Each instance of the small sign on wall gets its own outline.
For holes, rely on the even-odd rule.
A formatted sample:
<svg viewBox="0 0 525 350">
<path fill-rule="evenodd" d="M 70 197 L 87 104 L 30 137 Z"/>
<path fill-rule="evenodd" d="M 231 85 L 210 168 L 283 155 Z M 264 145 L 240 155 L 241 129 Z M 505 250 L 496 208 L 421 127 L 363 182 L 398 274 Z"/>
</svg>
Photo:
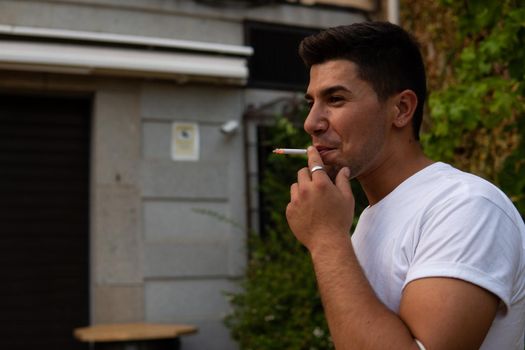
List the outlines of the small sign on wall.
<svg viewBox="0 0 525 350">
<path fill-rule="evenodd" d="M 174 122 L 172 125 L 172 134 L 171 151 L 172 159 L 176 161 L 199 161 L 199 127 L 197 123 L 188 123 Z"/>
</svg>

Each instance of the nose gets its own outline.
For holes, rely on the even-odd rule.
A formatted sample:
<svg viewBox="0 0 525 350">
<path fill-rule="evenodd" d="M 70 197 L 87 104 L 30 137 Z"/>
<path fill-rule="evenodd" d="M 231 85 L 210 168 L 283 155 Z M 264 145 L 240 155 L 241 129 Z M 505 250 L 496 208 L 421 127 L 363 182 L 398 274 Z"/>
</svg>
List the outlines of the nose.
<svg viewBox="0 0 525 350">
<path fill-rule="evenodd" d="M 305 120 L 303 125 L 304 129 L 309 135 L 314 136 L 320 135 L 326 131 L 328 127 L 328 122 L 326 118 L 323 114 L 321 110 L 314 105 L 310 110 L 309 114 Z"/>
</svg>

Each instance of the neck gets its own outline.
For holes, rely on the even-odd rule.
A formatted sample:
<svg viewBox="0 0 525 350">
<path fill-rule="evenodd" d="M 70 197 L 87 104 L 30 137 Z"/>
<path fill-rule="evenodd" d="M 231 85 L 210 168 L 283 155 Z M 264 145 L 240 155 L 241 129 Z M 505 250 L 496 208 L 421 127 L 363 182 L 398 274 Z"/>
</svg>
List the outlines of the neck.
<svg viewBox="0 0 525 350">
<path fill-rule="evenodd" d="M 386 196 L 404 181 L 419 171 L 433 163 L 430 159 L 425 156 L 421 149 L 420 144 L 416 142 L 407 147 L 400 152 L 393 152 L 385 157 L 371 169 L 357 178 L 364 190 L 370 205 L 374 205 Z"/>
</svg>

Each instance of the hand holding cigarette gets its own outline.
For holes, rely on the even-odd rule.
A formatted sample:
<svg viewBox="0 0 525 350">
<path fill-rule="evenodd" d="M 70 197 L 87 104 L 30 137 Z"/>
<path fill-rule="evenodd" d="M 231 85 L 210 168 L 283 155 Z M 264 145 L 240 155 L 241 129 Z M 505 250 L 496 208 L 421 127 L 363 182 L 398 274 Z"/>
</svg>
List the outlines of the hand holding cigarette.
<svg viewBox="0 0 525 350">
<path fill-rule="evenodd" d="M 290 200 L 286 209 L 286 217 L 291 230 L 299 241 L 308 249 L 313 252 L 320 248 L 336 245 L 346 244 L 353 219 L 355 204 L 349 181 L 350 170 L 345 166 L 338 172 L 333 183 L 326 171 L 315 171 L 319 168 L 324 169 L 325 165 L 319 153 L 315 147 L 311 146 L 308 150 L 308 166 L 299 170 L 297 176 L 297 182 L 291 185 L 290 192 Z"/>
</svg>

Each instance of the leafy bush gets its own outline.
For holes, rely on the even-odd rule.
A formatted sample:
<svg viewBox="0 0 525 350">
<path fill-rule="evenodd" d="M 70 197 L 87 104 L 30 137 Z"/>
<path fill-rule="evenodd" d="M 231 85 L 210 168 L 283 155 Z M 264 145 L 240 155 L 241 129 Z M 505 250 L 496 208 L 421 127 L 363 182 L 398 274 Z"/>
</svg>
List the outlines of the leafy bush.
<svg viewBox="0 0 525 350">
<path fill-rule="evenodd" d="M 249 264 L 245 278 L 242 283 L 243 293 L 231 295 L 231 301 L 234 312 L 226 318 L 226 323 L 230 328 L 233 336 L 244 350 L 275 349 L 333 349 L 322 310 L 322 306 L 309 256 L 306 251 L 290 232 L 284 214 L 289 198 L 289 186 L 295 181 L 296 171 L 306 165 L 306 158 L 271 154 L 268 158 L 261 186 L 264 202 L 263 206 L 268 220 L 263 235 L 251 234 L 249 240 L 250 255 Z M 295 127 L 286 119 L 281 118 L 269 130 L 272 139 L 266 141 L 269 146 L 280 145 L 294 147 L 306 147 L 309 140 L 306 134 Z"/>
<path fill-rule="evenodd" d="M 289 229 L 285 216 L 285 209 L 288 202 L 290 185 L 296 181 L 297 170 L 307 165 L 306 157 L 269 154 L 267 159 L 260 189 L 263 200 L 262 208 L 267 219 L 262 234 L 250 234 L 249 240 L 250 256 L 246 275 L 242 282 L 243 292 L 230 295 L 233 313 L 226 318 L 226 324 L 231 330 L 232 335 L 244 350 L 271 350 L 276 349 L 299 350 L 332 349 L 333 346 L 326 323 L 310 257 L 306 250 L 295 238 Z M 302 120 L 306 114 L 304 109 L 300 109 L 297 116 L 291 118 L 301 120 L 296 126 L 286 118 L 277 118 L 275 124 L 268 129 L 269 140 L 262 140 L 263 147 L 270 149 L 276 146 L 306 148 L 311 142 L 309 136 L 302 130 Z M 358 210 L 362 210 L 365 204 L 364 195 L 360 188 L 353 184 Z"/>
<path fill-rule="evenodd" d="M 431 127 L 423 136 L 422 140 L 426 153 L 434 159 L 448 161 L 463 169 L 477 174 L 493 182 L 504 190 L 514 202 L 522 214 L 525 215 L 525 114 L 525 83 L 525 1 L 502 0 L 455 1 L 442 0 L 433 2 L 433 14 L 422 19 L 411 19 L 409 26 L 417 27 L 417 20 L 423 21 L 427 42 L 425 48 L 430 44 L 443 50 L 438 53 L 426 49 L 427 66 L 431 68 L 431 86 L 435 91 L 430 94 L 429 102 L 430 112 L 428 121 Z M 404 0 L 408 8 L 419 8 L 420 14 L 427 10 L 413 0 Z M 444 32 L 438 32 L 436 22 L 444 22 L 448 23 Z M 438 54 L 442 59 L 435 59 Z"/>
</svg>

